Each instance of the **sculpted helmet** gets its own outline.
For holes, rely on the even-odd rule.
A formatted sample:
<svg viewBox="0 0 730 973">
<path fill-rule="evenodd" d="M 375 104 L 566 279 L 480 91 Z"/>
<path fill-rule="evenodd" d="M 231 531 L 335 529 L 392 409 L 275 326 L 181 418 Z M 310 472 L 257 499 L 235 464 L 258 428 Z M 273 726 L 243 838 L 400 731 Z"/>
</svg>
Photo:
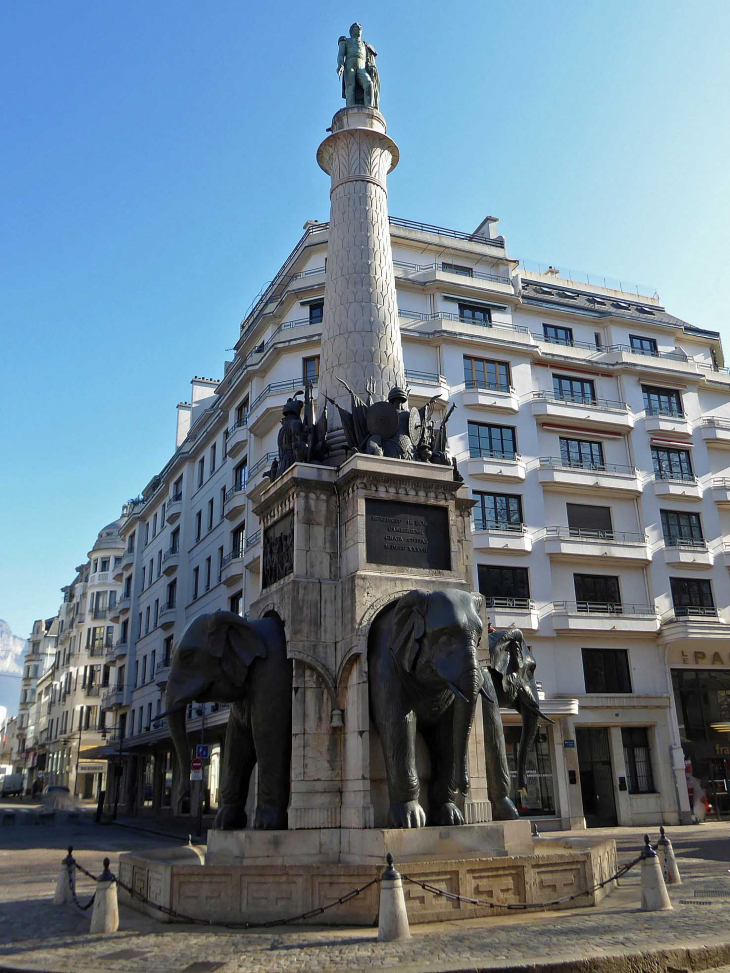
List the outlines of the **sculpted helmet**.
<svg viewBox="0 0 730 973">
<path fill-rule="evenodd" d="M 387 398 L 389 402 L 395 405 L 399 403 L 404 404 L 408 401 L 408 394 L 402 387 L 395 385 L 390 391 Z"/>
</svg>

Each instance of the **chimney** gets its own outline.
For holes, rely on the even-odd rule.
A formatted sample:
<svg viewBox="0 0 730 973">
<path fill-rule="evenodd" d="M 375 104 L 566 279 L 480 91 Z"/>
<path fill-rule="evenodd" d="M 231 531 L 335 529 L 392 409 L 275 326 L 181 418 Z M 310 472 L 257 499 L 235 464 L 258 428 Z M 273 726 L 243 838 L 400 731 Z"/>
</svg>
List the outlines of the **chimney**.
<svg viewBox="0 0 730 973">
<path fill-rule="evenodd" d="M 185 439 L 189 431 L 192 411 L 192 403 L 182 402 L 177 404 L 176 448 L 179 448 L 182 443 Z"/>
</svg>

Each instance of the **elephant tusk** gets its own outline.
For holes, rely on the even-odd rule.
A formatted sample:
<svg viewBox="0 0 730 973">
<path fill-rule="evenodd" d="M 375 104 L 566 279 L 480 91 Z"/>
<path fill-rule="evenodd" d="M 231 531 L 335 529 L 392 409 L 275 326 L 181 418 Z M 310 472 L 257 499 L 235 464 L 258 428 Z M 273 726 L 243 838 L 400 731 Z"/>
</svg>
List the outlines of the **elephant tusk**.
<svg viewBox="0 0 730 973">
<path fill-rule="evenodd" d="M 458 689 L 454 683 L 448 681 L 448 686 L 454 695 L 462 699 L 465 703 L 469 703 L 469 701 L 465 695 Z"/>
</svg>

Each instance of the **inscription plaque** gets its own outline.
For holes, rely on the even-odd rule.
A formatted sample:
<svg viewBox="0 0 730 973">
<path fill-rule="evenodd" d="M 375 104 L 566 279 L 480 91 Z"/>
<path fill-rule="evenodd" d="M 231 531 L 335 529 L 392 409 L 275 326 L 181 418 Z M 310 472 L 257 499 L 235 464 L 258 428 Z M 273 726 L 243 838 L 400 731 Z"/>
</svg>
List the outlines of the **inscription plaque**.
<svg viewBox="0 0 730 973">
<path fill-rule="evenodd" d="M 387 565 L 446 570 L 451 570 L 451 556 L 448 509 L 442 506 L 366 498 L 366 554 L 368 562 Z"/>
</svg>

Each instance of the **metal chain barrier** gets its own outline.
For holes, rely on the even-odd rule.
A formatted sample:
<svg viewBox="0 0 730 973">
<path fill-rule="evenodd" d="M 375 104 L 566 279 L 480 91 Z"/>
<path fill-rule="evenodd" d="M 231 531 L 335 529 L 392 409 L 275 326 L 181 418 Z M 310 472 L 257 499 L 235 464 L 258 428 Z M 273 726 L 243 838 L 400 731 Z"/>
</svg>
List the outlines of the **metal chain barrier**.
<svg viewBox="0 0 730 973">
<path fill-rule="evenodd" d="M 96 894 L 95 891 L 90 900 L 87 904 L 82 905 L 77 896 L 74 886 L 72 871 L 73 866 L 75 866 L 90 877 L 94 878 L 80 866 L 78 864 L 73 858 L 72 860 L 67 862 L 67 872 L 69 884 L 69 888 L 75 905 L 82 911 L 86 911 L 93 906 Z"/>
<path fill-rule="evenodd" d="M 405 881 L 418 886 L 432 894 L 453 900 L 479 906 L 502 909 L 526 911 L 532 909 L 542 909 L 547 906 L 556 905 L 575 900 L 601 888 L 608 884 L 621 878 L 632 868 L 642 860 L 643 855 L 639 855 L 637 858 L 619 868 L 615 874 L 597 883 L 585 890 L 545 902 L 535 903 L 501 903 L 476 899 L 454 893 L 447 892 L 427 883 L 419 881 L 401 873 L 401 878 Z"/>
</svg>

